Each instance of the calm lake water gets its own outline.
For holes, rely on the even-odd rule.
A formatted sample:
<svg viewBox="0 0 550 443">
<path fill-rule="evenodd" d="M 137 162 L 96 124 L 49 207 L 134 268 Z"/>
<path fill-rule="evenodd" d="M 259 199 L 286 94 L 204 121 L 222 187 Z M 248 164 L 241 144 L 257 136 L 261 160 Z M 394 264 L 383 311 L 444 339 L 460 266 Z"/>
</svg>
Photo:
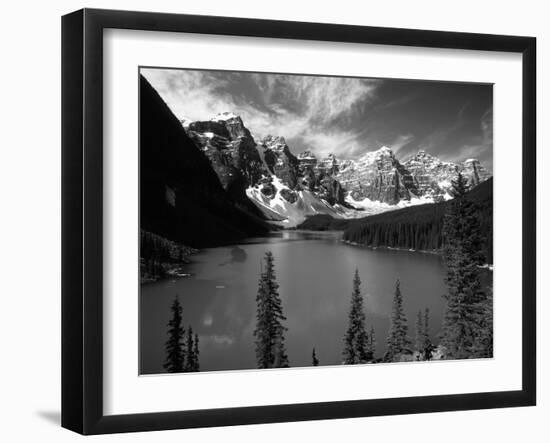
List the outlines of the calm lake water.
<svg viewBox="0 0 550 443">
<path fill-rule="evenodd" d="M 355 269 L 359 270 L 364 297 L 368 328 L 374 325 L 377 343 L 377 356 L 383 356 L 396 278 L 400 279 L 409 326 L 409 335 L 414 341 L 414 323 L 419 309 L 430 308 L 432 339 L 439 331 L 444 305 L 444 265 L 438 255 L 383 249 L 376 250 L 348 245 L 341 242 L 341 232 L 318 232 L 284 231 L 267 238 L 252 239 L 246 243 L 231 246 L 205 249 L 191 257 L 193 262 L 184 270 L 192 276 L 142 285 L 140 305 L 140 345 L 141 373 L 146 374 L 163 372 L 164 348 L 171 304 L 178 293 L 183 309 L 184 324 L 192 326 L 199 335 L 201 371 L 243 369 L 255 368 L 255 352 L 253 332 L 255 327 L 255 302 L 262 259 L 266 251 L 271 251 L 275 258 L 275 269 L 288 329 L 286 336 L 287 350 L 291 366 L 311 366 L 311 353 L 314 346 L 321 365 L 336 365 L 342 362 L 343 338 L 346 329 L 352 289 L 352 280 Z"/>
</svg>

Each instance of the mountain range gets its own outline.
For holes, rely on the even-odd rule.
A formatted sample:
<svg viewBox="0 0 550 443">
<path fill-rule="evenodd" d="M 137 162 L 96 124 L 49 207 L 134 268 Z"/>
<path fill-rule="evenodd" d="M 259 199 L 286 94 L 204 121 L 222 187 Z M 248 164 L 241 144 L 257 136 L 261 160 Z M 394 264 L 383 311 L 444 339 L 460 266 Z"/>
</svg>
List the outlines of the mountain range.
<svg viewBox="0 0 550 443">
<path fill-rule="evenodd" d="M 319 214 L 326 214 L 336 218 L 357 218 L 418 204 L 432 203 L 452 198 L 450 193 L 452 181 L 459 172 L 466 176 L 471 189 L 492 176 L 476 159 L 468 159 L 459 163 L 443 161 L 423 150 L 403 162 L 397 158 L 391 148 L 384 146 L 376 150 L 366 152 L 357 159 L 338 159 L 333 153 L 324 158 L 317 158 L 311 150 L 294 154 L 283 136 L 266 136 L 256 141 L 240 116 L 226 111 L 206 121 L 182 121 L 181 124 L 188 136 L 208 159 L 224 190 L 237 202 L 244 206 L 254 205 L 268 221 L 286 227 L 293 227 L 304 221 L 306 217 Z"/>
</svg>

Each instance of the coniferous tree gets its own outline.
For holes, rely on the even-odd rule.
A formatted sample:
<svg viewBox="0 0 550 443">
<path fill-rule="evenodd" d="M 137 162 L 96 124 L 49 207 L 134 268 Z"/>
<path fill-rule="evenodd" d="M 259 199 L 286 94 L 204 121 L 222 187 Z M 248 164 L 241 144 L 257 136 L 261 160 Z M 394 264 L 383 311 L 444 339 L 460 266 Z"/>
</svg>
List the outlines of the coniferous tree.
<svg viewBox="0 0 550 443">
<path fill-rule="evenodd" d="M 371 326 L 370 331 L 368 334 L 367 349 L 367 360 L 369 361 L 373 361 L 374 359 L 375 354 L 376 350 L 376 344 L 375 331 L 373 326 Z"/>
<path fill-rule="evenodd" d="M 319 361 L 317 357 L 315 348 L 314 346 L 312 353 L 312 364 L 313 366 L 317 366 L 319 365 Z"/>
<path fill-rule="evenodd" d="M 367 335 L 365 327 L 365 314 L 363 310 L 363 297 L 360 288 L 361 282 L 359 277 L 358 270 L 356 270 L 353 281 L 353 287 L 350 312 L 349 313 L 349 324 L 344 339 L 344 350 L 343 355 L 345 364 L 358 364 L 367 362 L 369 359 L 367 352 Z"/>
<path fill-rule="evenodd" d="M 478 328 L 474 339 L 473 356 L 477 358 L 493 358 L 493 299 L 492 290 L 489 290 L 485 300 L 481 301 L 478 308 L 479 314 Z"/>
<path fill-rule="evenodd" d="M 282 322 L 286 320 L 283 312 L 282 303 L 278 291 L 278 286 L 276 279 L 273 254 L 270 252 L 266 252 L 265 257 L 265 271 L 261 272 L 258 291 L 256 299 L 257 303 L 256 328 L 254 332 L 256 347 L 257 368 L 289 367 L 288 357 L 286 354 L 284 334 L 286 330 Z"/>
<path fill-rule="evenodd" d="M 182 342 L 184 337 L 185 331 L 182 325 L 182 315 L 183 311 L 177 295 L 171 307 L 172 317 L 168 324 L 168 340 L 166 341 L 165 348 L 166 353 L 165 362 L 163 366 L 166 371 L 174 373 L 183 372 L 185 368 L 185 353 Z"/>
<path fill-rule="evenodd" d="M 194 347 L 193 353 L 194 357 L 194 366 L 193 371 L 195 372 L 199 372 L 200 370 L 199 357 L 199 339 L 198 334 L 195 334 Z"/>
<path fill-rule="evenodd" d="M 419 358 L 423 358 L 424 344 L 424 340 L 425 336 L 424 331 L 424 326 L 422 314 L 421 310 L 418 310 L 415 326 L 415 350 L 418 354 Z"/>
<path fill-rule="evenodd" d="M 185 372 L 193 372 L 195 365 L 194 347 L 193 336 L 193 331 L 190 325 L 187 330 L 186 347 L 186 355 Z"/>
<path fill-rule="evenodd" d="M 402 354 L 410 352 L 410 341 L 407 335 L 408 331 L 407 320 L 403 307 L 403 299 L 400 287 L 400 282 L 398 278 L 396 282 L 395 292 L 393 300 L 392 311 L 390 322 L 390 328 L 387 340 L 387 349 L 384 358 L 387 361 L 396 361 Z"/>
<path fill-rule="evenodd" d="M 433 345 L 430 338 L 429 315 L 429 309 L 425 308 L 424 316 L 423 339 L 423 360 L 431 360 L 433 351 Z"/>
<path fill-rule="evenodd" d="M 256 356 L 258 368 L 267 368 L 271 367 L 272 361 L 272 344 L 271 321 L 271 314 L 269 310 L 269 295 L 263 271 L 260 278 L 258 291 L 256 299 L 257 303 L 256 328 L 254 332 L 256 348 Z"/>
<path fill-rule="evenodd" d="M 445 281 L 448 289 L 445 295 L 447 306 L 443 321 L 442 342 L 447 358 L 471 358 L 477 356 L 476 337 L 480 336 L 480 320 L 482 316 L 483 306 L 487 298 L 481 286 L 479 266 L 484 259 L 481 246 L 482 242 L 475 204 L 464 197 L 467 190 L 467 180 L 459 173 L 457 179 L 452 182 L 454 198 L 444 218 L 444 233 L 445 239 L 444 258 L 447 269 Z"/>
<path fill-rule="evenodd" d="M 272 367 L 277 368 L 285 368 L 289 367 L 288 356 L 287 356 L 284 344 L 284 337 L 283 333 L 286 329 L 281 326 L 275 329 L 276 333 L 273 349 L 274 349 L 274 362 Z"/>
</svg>

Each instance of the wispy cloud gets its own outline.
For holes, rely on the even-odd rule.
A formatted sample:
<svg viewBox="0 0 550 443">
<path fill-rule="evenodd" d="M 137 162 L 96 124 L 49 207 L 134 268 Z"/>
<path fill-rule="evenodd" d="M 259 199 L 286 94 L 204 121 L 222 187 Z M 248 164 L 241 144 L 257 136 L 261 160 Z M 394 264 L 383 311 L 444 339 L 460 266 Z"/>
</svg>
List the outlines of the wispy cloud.
<svg viewBox="0 0 550 443">
<path fill-rule="evenodd" d="M 471 142 L 463 145 L 459 147 L 456 154 L 457 158 L 465 159 L 473 157 L 478 159 L 483 163 L 490 168 L 492 168 L 493 135 L 493 114 L 492 109 L 487 109 L 481 117 L 480 125 L 481 135 L 472 138 Z"/>
<path fill-rule="evenodd" d="M 415 138 L 416 137 L 412 134 L 404 134 L 397 136 L 390 145 L 395 154 L 396 153 L 399 152 L 402 148 L 410 144 Z"/>
<path fill-rule="evenodd" d="M 239 99 L 238 94 L 226 92 L 229 86 L 227 79 L 208 71 L 165 70 L 145 69 L 141 72 L 159 93 L 179 119 L 206 120 L 220 112 L 231 111 L 241 115 L 247 126 L 258 138 L 267 135 L 282 135 L 290 142 L 299 140 L 322 156 L 332 152 L 351 152 L 358 147 L 359 137 L 365 131 L 348 127 L 353 114 L 360 111 L 359 106 L 363 106 L 375 97 L 380 80 L 287 75 L 245 74 L 248 87 L 259 91 L 255 101 Z"/>
<path fill-rule="evenodd" d="M 355 158 L 367 151 L 376 149 L 385 144 L 391 147 L 402 159 L 421 148 L 446 160 L 463 160 L 467 157 L 478 157 L 492 163 L 492 90 L 490 86 L 439 82 L 397 81 L 387 80 L 313 76 L 168 69 L 143 69 L 142 72 L 179 119 L 207 120 L 221 112 L 230 111 L 241 116 L 246 125 L 257 140 L 269 134 L 284 136 L 295 154 L 310 148 L 318 157 L 334 153 L 343 158 Z"/>
<path fill-rule="evenodd" d="M 228 82 L 217 78 L 207 71 L 176 70 L 142 69 L 141 72 L 158 92 L 176 116 L 181 119 L 186 118 L 194 120 L 206 119 L 220 112 L 236 109 L 237 105 L 230 94 L 220 93 L 220 89 Z"/>
<path fill-rule="evenodd" d="M 377 110 L 384 110 L 399 107 L 412 102 L 420 97 L 420 94 L 417 92 L 412 92 L 391 100 L 381 102 L 377 106 Z"/>
</svg>

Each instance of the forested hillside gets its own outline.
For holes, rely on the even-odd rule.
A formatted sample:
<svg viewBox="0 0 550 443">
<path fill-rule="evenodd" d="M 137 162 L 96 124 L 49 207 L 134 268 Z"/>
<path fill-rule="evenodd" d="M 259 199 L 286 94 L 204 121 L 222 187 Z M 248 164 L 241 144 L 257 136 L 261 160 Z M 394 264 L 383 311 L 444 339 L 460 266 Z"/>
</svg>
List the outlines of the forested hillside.
<svg viewBox="0 0 550 443">
<path fill-rule="evenodd" d="M 140 230 L 140 272 L 142 281 L 153 281 L 171 274 L 177 273 L 181 264 L 189 262 L 189 256 L 197 250 L 166 239 L 153 233 L 144 230 Z"/>
<path fill-rule="evenodd" d="M 350 221 L 345 228 L 343 239 L 350 242 L 376 247 L 389 247 L 420 250 L 440 250 L 443 246 L 445 240 L 443 234 L 443 222 L 444 216 L 452 200 L 438 203 L 411 207 L 372 216 L 357 220 Z M 481 236 L 484 240 L 482 247 L 487 263 L 492 263 L 493 211 L 493 200 L 492 196 L 493 182 L 492 178 L 477 186 L 467 194 L 467 198 L 476 204 L 476 215 Z"/>
<path fill-rule="evenodd" d="M 443 217 L 451 201 L 415 206 L 353 220 L 336 219 L 327 215 L 319 215 L 307 218 L 298 228 L 309 230 L 344 230 L 343 239 L 349 242 L 376 247 L 389 247 L 419 250 L 441 250 L 444 241 L 443 234 Z M 467 194 L 469 199 L 475 203 L 477 207 L 479 229 L 484 240 L 483 249 L 488 263 L 492 263 L 492 244 L 493 200 L 492 196 L 493 180 L 491 178 L 476 187 Z"/>
</svg>

